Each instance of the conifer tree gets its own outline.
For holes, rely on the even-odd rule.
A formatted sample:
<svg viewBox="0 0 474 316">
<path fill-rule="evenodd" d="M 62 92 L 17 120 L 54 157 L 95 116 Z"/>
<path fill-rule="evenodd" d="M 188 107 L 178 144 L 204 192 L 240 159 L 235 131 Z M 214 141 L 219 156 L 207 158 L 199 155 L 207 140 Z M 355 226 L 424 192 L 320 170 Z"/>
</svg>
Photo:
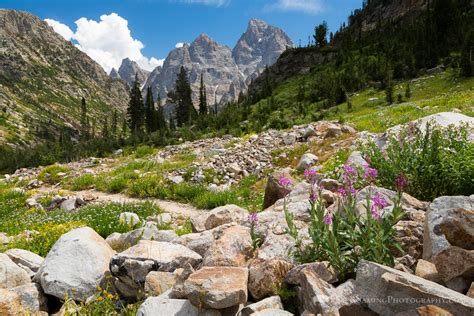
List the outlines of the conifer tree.
<svg viewBox="0 0 474 316">
<path fill-rule="evenodd" d="M 111 135 L 114 137 L 118 136 L 117 135 L 117 130 L 118 118 L 118 114 L 116 110 L 114 110 L 112 115 L 111 130 Z"/>
<path fill-rule="evenodd" d="M 461 54 L 461 74 L 466 77 L 470 77 L 470 76 L 474 75 L 474 31 L 470 30 L 467 34 L 466 39 L 465 37 L 464 43 Z"/>
<path fill-rule="evenodd" d="M 155 108 L 154 103 L 152 91 L 151 87 L 147 87 L 147 90 L 145 102 L 145 117 L 146 129 L 149 134 L 157 130 L 156 122 L 155 118 L 156 118 Z"/>
<path fill-rule="evenodd" d="M 105 116 L 103 123 L 102 134 L 102 138 L 107 139 L 108 139 L 109 135 L 108 120 L 107 116 L 106 118 Z"/>
<path fill-rule="evenodd" d="M 411 100 L 411 92 L 410 83 L 407 83 L 405 91 L 405 98 L 409 100 L 410 98 Z"/>
<path fill-rule="evenodd" d="M 170 131 L 174 131 L 176 128 L 172 114 L 170 114 L 169 121 L 169 129 Z"/>
<path fill-rule="evenodd" d="M 207 100 L 206 89 L 203 78 L 203 74 L 201 72 L 201 79 L 199 93 L 199 114 L 202 115 L 206 115 L 208 111 L 207 106 Z"/>
<path fill-rule="evenodd" d="M 84 97 L 82 97 L 81 104 L 81 116 L 80 120 L 81 128 L 81 135 L 84 139 L 88 138 L 89 128 L 88 124 L 87 111 L 86 101 Z"/>
<path fill-rule="evenodd" d="M 326 21 L 322 21 L 324 22 L 322 23 L 316 27 L 315 28 L 315 33 L 313 36 L 315 43 L 317 47 L 325 47 L 327 44 L 327 37 L 328 27 Z"/>
<path fill-rule="evenodd" d="M 130 99 L 129 104 L 127 110 L 127 114 L 128 124 L 133 135 L 137 137 L 141 134 L 144 123 L 144 108 L 143 99 L 140 88 L 140 83 L 136 74 L 132 88 L 130 92 Z"/>
<path fill-rule="evenodd" d="M 192 103 L 192 92 L 190 84 L 187 77 L 187 71 L 182 65 L 177 78 L 174 91 L 170 91 L 168 95 L 170 102 L 176 105 L 176 112 L 177 126 L 182 126 L 189 123 L 192 118 L 196 116 L 196 111 Z"/>
<path fill-rule="evenodd" d="M 155 112 L 155 116 L 154 118 L 156 130 L 165 131 L 167 128 L 163 107 L 161 105 L 161 98 L 160 94 L 158 94 L 157 103 L 157 108 Z"/>
</svg>

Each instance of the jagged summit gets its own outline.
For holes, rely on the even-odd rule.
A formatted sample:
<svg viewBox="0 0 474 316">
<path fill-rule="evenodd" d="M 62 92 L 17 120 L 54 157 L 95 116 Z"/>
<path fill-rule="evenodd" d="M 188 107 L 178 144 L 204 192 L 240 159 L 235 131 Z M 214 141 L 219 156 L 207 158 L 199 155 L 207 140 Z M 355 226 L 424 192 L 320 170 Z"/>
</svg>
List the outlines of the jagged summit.
<svg viewBox="0 0 474 316">
<path fill-rule="evenodd" d="M 146 70 L 142 69 L 136 62 L 127 57 L 123 59 L 120 67 L 118 71 L 118 73 L 123 80 L 130 86 L 132 85 L 135 79 L 135 76 L 138 76 L 138 81 L 139 79 L 140 84 L 142 84 L 146 81 L 149 74 Z"/>
<path fill-rule="evenodd" d="M 240 38 L 233 50 L 233 56 L 239 68 L 248 79 L 256 76 L 267 66 L 269 66 L 276 62 L 281 53 L 289 47 L 293 47 L 293 43 L 286 33 L 279 28 L 269 25 L 265 22 L 257 19 L 250 20 L 246 31 Z"/>
</svg>

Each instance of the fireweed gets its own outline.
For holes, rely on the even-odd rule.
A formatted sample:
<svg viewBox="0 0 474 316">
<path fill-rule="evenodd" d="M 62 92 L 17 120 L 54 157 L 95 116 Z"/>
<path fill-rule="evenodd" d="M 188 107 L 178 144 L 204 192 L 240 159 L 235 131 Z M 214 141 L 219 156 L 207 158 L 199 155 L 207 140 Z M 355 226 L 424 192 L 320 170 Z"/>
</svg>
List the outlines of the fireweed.
<svg viewBox="0 0 474 316">
<path fill-rule="evenodd" d="M 388 205 L 382 196 L 373 193 L 373 187 L 378 173 L 376 169 L 366 166 L 361 177 L 356 168 L 350 165 L 344 165 L 342 178 L 343 186 L 337 191 L 338 197 L 335 207 L 327 209 L 321 194 L 322 189 L 319 185 L 315 171 L 311 169 L 306 171 L 305 175 L 310 185 L 309 211 L 311 219 L 308 230 L 310 242 L 303 243 L 294 222 L 294 215 L 288 211 L 285 197 L 284 210 L 288 227 L 287 233 L 295 239 L 296 243 L 295 249 L 292 254 L 298 262 L 329 261 L 330 265 L 337 271 L 339 280 L 343 281 L 354 276 L 356 266 L 361 259 L 368 260 L 387 265 L 394 266 L 394 257 L 392 253 L 394 248 L 402 252 L 401 246 L 395 240 L 396 233 L 394 226 L 404 215 L 401 205 L 402 192 L 407 183 L 402 174 L 397 179 L 397 193 L 392 212 L 383 215 L 383 209 Z M 356 208 L 356 197 L 358 192 L 354 185 L 368 186 L 367 198 L 364 206 L 366 214 L 359 214 Z"/>
<path fill-rule="evenodd" d="M 262 244 L 263 243 L 263 239 L 261 235 L 256 231 L 256 227 L 258 224 L 258 217 L 256 212 L 252 213 L 248 216 L 248 221 L 250 224 L 250 234 L 252 242 L 252 247 L 254 251 L 258 249 Z"/>
</svg>

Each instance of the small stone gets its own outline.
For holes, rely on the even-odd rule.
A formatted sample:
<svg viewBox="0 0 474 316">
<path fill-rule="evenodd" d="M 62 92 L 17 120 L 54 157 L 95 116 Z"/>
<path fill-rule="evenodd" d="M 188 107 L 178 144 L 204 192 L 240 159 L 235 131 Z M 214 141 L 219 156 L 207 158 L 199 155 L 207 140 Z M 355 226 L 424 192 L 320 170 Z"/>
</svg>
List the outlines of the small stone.
<svg viewBox="0 0 474 316">
<path fill-rule="evenodd" d="M 306 153 L 301 157 L 297 167 L 298 170 L 304 170 L 314 166 L 319 160 L 319 158 L 315 155 L 310 153 Z"/>
<path fill-rule="evenodd" d="M 132 227 L 140 223 L 140 219 L 138 215 L 132 212 L 124 212 L 119 215 L 119 221 L 124 224 L 127 225 L 132 226 Z"/>
<path fill-rule="evenodd" d="M 60 205 L 61 210 L 67 213 L 70 212 L 74 211 L 77 207 L 76 202 L 76 198 L 72 197 L 63 201 Z"/>
<path fill-rule="evenodd" d="M 415 274 L 415 275 L 423 278 L 424 279 L 439 283 L 441 282 L 441 279 L 435 265 L 432 263 L 428 261 L 421 259 L 419 259 L 416 267 Z"/>
<path fill-rule="evenodd" d="M 278 310 L 283 310 L 283 305 L 281 300 L 279 296 L 272 296 L 259 301 L 255 303 L 250 304 L 244 307 L 241 311 L 241 316 L 248 316 L 254 313 L 265 310 L 269 309 Z"/>
</svg>

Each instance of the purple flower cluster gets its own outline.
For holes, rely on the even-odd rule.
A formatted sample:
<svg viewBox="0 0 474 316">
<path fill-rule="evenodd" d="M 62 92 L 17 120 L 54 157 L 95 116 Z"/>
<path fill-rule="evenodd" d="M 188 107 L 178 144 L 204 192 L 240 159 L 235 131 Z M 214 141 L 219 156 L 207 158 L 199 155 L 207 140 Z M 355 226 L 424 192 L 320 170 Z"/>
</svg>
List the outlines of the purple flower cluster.
<svg viewBox="0 0 474 316">
<path fill-rule="evenodd" d="M 383 197 L 382 197 L 378 194 L 376 194 L 372 199 L 371 213 L 373 218 L 375 219 L 379 219 L 381 218 L 381 214 L 380 211 L 387 206 L 387 203 Z"/>
<path fill-rule="evenodd" d="M 317 173 L 316 169 L 312 168 L 309 168 L 305 170 L 304 173 L 305 178 L 309 180 L 310 182 L 314 182 L 316 181 L 316 177 Z"/>
<path fill-rule="evenodd" d="M 258 224 L 258 217 L 256 212 L 249 214 L 248 219 L 249 222 L 253 224 Z"/>
<path fill-rule="evenodd" d="M 373 183 L 377 177 L 378 173 L 378 170 L 374 168 L 372 168 L 368 165 L 364 166 L 364 179 L 368 181 L 369 183 Z"/>
<path fill-rule="evenodd" d="M 405 188 L 407 186 L 408 182 L 404 174 L 402 173 L 400 173 L 398 177 L 395 180 L 395 186 L 397 190 L 397 191 L 402 192 Z"/>
<path fill-rule="evenodd" d="M 333 221 L 333 218 L 331 213 L 329 212 L 324 216 L 323 221 L 325 225 L 331 225 Z"/>
<path fill-rule="evenodd" d="M 279 184 L 280 185 L 284 187 L 288 187 L 292 185 L 292 181 L 288 178 L 284 177 L 281 177 L 278 182 Z"/>
</svg>

